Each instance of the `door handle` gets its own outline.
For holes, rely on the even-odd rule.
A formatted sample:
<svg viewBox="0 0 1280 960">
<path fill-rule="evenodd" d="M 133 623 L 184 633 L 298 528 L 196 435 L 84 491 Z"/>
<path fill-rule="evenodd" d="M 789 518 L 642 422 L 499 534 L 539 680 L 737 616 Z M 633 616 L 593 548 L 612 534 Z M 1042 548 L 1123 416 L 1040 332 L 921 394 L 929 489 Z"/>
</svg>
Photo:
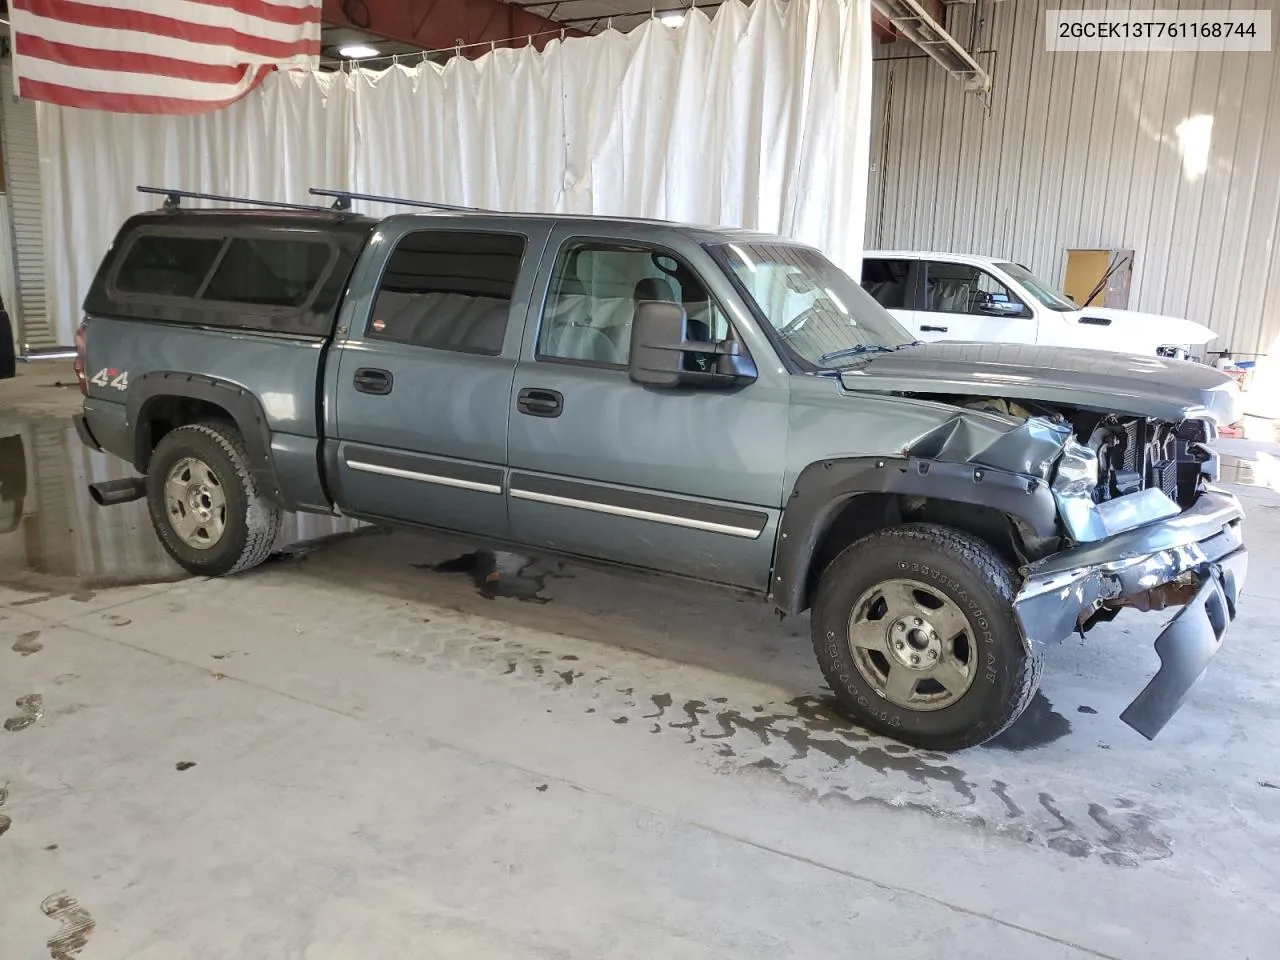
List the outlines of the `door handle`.
<svg viewBox="0 0 1280 960">
<path fill-rule="evenodd" d="M 920 330 L 923 332 L 948 332 L 948 328 L 944 326 L 926 325 L 921 325 Z"/>
<path fill-rule="evenodd" d="M 1079 321 L 1080 324 L 1104 326 L 1111 325 L 1112 321 L 1108 318 L 1098 317 L 1082 317 Z"/>
<path fill-rule="evenodd" d="M 558 417 L 563 409 L 563 395 L 557 391 L 537 388 L 524 388 L 517 395 L 517 410 L 527 415 L 546 418 Z"/>
<path fill-rule="evenodd" d="M 354 387 L 359 392 L 375 395 L 388 395 L 392 390 L 394 378 L 389 371 L 376 368 L 358 368 L 354 376 Z"/>
</svg>

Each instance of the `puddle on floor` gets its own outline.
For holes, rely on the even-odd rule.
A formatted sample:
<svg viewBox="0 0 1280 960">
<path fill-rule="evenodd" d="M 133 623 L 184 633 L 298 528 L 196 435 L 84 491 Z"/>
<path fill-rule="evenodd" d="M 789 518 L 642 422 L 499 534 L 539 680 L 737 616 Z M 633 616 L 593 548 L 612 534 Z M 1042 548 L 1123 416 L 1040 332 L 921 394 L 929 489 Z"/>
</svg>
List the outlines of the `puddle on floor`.
<svg viewBox="0 0 1280 960">
<path fill-rule="evenodd" d="M 480 595 L 490 599 L 502 597 L 538 604 L 550 603 L 551 598 L 543 595 L 548 578 L 564 577 L 564 564 L 550 563 L 512 552 L 481 549 L 438 563 L 413 565 L 418 569 L 425 569 L 440 573 L 464 573 L 471 577 Z"/>
<path fill-rule="evenodd" d="M 134 476 L 130 465 L 84 446 L 69 423 L 5 421 L 0 414 L 0 582 L 19 585 L 35 576 L 73 578 L 80 583 L 102 586 L 181 580 L 186 574 L 170 560 L 154 535 L 145 500 L 104 508 L 92 502 L 87 487 L 91 483 Z M 287 514 L 281 544 L 312 540 L 354 530 L 355 522 L 339 518 Z"/>
</svg>

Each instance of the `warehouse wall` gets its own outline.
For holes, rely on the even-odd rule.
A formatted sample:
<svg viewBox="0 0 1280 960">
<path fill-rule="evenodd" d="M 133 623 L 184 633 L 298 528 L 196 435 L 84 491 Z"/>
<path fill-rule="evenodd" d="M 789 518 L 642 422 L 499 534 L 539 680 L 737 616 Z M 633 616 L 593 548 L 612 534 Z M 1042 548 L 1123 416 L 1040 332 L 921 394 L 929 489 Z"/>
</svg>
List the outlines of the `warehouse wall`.
<svg viewBox="0 0 1280 960">
<path fill-rule="evenodd" d="M 867 247 L 965 251 L 1009 257 L 1060 283 L 1066 247 L 1136 250 L 1130 307 L 1203 321 L 1220 334 L 1210 350 L 1229 349 L 1238 356 L 1280 351 L 1280 53 L 1050 54 L 1044 50 L 1044 0 L 1006 0 L 950 7 L 950 30 L 972 46 L 995 79 L 989 107 L 917 50 L 898 44 L 880 49 L 874 71 L 872 172 L 868 209 Z M 1207 4 L 1182 2 L 1184 8 L 1276 9 L 1276 0 L 1220 0 Z M 1053 0 L 1053 9 L 1104 8 L 1107 3 Z M 1151 8 L 1151 0 L 1124 5 Z"/>
</svg>

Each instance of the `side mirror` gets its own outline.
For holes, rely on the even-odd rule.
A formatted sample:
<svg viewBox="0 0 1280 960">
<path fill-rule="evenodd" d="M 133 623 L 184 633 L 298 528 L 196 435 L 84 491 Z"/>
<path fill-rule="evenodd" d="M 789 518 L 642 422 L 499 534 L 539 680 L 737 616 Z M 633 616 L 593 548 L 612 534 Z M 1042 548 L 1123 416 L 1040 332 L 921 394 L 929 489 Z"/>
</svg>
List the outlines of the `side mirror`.
<svg viewBox="0 0 1280 960">
<path fill-rule="evenodd" d="M 713 342 L 687 340 L 687 320 L 684 310 L 677 304 L 661 302 L 644 302 L 638 307 L 631 330 L 629 374 L 631 380 L 642 385 L 664 388 L 686 386 L 717 387 L 721 388 L 745 385 L 757 380 L 757 370 L 751 358 L 742 354 L 739 343 L 733 341 Z M 685 358 L 692 354 L 708 355 L 714 359 L 709 370 L 686 370 Z"/>
<path fill-rule="evenodd" d="M 1022 303 L 1005 298 L 986 294 L 977 304 L 979 312 L 990 316 L 1007 317 L 1014 317 L 1022 315 L 1026 310 Z"/>
</svg>

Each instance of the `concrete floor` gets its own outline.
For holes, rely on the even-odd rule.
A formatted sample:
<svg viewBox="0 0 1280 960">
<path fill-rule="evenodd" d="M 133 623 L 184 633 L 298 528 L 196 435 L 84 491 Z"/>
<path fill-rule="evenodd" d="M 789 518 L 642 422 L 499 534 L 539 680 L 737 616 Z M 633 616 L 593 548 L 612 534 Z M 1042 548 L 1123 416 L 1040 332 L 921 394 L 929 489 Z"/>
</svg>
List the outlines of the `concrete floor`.
<svg viewBox="0 0 1280 960">
<path fill-rule="evenodd" d="M 851 954 L 879 958 L 1271 958 L 1279 935 L 1280 669 L 1272 655 L 1280 604 L 1280 495 L 1244 486 L 1254 555 L 1246 601 L 1222 651 L 1160 739 L 1149 744 L 1116 718 L 1156 666 L 1150 644 L 1162 616 L 1133 614 L 1053 651 L 1041 697 L 999 744 L 945 757 L 863 734 L 828 709 L 803 620 L 778 622 L 763 606 L 679 584 L 502 557 L 496 589 L 465 543 L 376 533 L 338 537 L 231 580 L 179 579 L 151 539 L 139 504 L 90 517 L 75 496 L 39 496 L 111 469 L 69 443 L 62 417 L 75 396 L 28 381 L 0 386 L 0 420 L 21 426 L 33 489 L 21 525 L 0 537 L 0 712 L 13 726 L 0 736 L 0 959 L 25 960 L 66 953 L 88 960 L 208 958 L 778 958 Z"/>
</svg>

